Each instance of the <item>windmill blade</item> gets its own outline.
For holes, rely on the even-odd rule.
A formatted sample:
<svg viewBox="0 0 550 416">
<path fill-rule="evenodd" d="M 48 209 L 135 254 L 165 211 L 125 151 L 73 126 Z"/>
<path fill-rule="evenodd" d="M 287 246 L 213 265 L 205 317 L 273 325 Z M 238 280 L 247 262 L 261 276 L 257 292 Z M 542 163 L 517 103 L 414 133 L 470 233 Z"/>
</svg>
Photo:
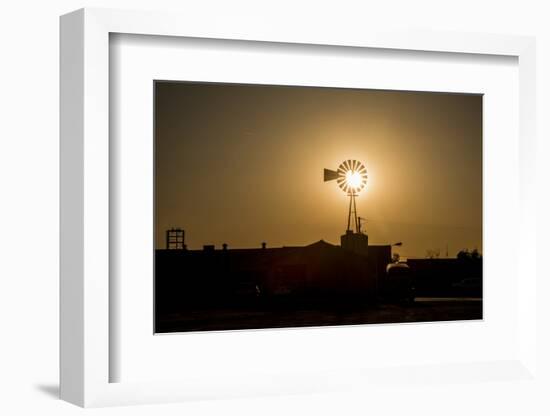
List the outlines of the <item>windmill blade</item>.
<svg viewBox="0 0 550 416">
<path fill-rule="evenodd" d="M 347 183 L 345 179 L 341 178 L 340 177 L 337 181 L 338 186 L 342 189 L 344 189 L 347 185 Z"/>
<path fill-rule="evenodd" d="M 338 172 L 328 169 L 325 168 L 324 171 L 324 182 L 325 182 L 337 179 L 339 176 Z"/>
</svg>

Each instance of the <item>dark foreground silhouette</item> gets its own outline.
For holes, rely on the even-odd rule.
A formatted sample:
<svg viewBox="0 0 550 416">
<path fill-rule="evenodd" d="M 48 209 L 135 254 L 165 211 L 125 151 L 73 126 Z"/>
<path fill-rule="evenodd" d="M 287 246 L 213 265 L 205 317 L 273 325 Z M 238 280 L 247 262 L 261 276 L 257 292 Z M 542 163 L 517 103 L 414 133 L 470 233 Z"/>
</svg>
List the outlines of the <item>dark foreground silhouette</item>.
<svg viewBox="0 0 550 416">
<path fill-rule="evenodd" d="M 207 246 L 204 250 L 157 250 L 155 265 L 155 332 L 175 332 L 321 326 L 441 321 L 482 319 L 482 259 L 410 259 L 407 265 L 391 263 L 389 246 L 368 246 L 368 256 L 361 255 L 321 241 L 305 247 L 264 248 L 240 250 L 216 249 Z"/>
</svg>

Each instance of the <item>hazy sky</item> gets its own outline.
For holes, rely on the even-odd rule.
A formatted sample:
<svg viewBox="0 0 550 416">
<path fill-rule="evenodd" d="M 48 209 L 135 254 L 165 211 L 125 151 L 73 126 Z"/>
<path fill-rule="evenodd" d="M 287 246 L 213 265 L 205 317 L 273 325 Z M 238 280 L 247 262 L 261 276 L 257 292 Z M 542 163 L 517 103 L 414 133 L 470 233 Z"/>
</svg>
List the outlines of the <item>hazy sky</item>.
<svg viewBox="0 0 550 416">
<path fill-rule="evenodd" d="M 335 182 L 323 183 L 323 168 L 335 169 L 345 159 L 357 159 L 366 165 L 369 177 L 367 186 L 357 199 L 358 215 L 367 219 L 365 228 L 371 244 L 390 244 L 402 240 L 401 254 L 410 257 L 424 257 L 427 250 L 439 250 L 444 257 L 447 245 L 450 257 L 463 248 L 482 248 L 482 96 L 476 95 L 406 92 L 349 89 L 157 82 L 155 86 L 156 248 L 164 248 L 164 233 L 167 228 L 180 227 L 186 230 L 186 244 L 193 250 L 205 244 L 228 244 L 230 248 L 257 247 L 264 241 L 270 246 L 306 245 L 321 239 L 339 245 L 339 237 L 346 230 L 348 199 Z"/>
</svg>

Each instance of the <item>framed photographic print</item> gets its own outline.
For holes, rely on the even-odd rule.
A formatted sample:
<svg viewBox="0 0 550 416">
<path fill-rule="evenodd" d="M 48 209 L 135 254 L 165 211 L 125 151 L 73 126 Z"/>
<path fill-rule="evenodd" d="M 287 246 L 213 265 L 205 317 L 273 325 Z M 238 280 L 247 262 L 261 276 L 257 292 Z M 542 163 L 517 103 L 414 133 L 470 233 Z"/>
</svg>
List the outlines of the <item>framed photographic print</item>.
<svg viewBox="0 0 550 416">
<path fill-rule="evenodd" d="M 154 82 L 155 122 L 155 329 L 156 333 L 196 331 L 482 319 L 482 95 L 338 88 L 159 81 Z M 332 169 L 320 168 L 325 160 Z"/>
<path fill-rule="evenodd" d="M 530 380 L 536 366 L 534 361 L 536 308 L 532 301 L 536 275 L 528 254 L 534 246 L 533 186 L 534 42 L 531 38 L 469 34 L 384 33 L 372 31 L 356 34 L 274 27 L 253 22 L 235 34 L 229 21 L 205 26 L 187 16 L 86 9 L 61 17 L 61 242 L 61 397 L 82 407 L 307 392 L 384 390 L 384 385 L 405 389 L 410 383 L 507 381 Z"/>
</svg>

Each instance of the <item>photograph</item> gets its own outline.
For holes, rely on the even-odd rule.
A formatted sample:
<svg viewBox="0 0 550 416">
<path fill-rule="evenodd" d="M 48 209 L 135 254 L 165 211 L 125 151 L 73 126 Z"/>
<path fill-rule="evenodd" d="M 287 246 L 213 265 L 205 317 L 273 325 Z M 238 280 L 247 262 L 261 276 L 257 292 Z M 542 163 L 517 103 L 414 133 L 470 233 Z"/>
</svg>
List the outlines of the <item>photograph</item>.
<svg viewBox="0 0 550 416">
<path fill-rule="evenodd" d="M 483 94 L 280 85 L 154 80 L 154 333 L 166 333 L 476 320 L 483 320 Z"/>
</svg>

